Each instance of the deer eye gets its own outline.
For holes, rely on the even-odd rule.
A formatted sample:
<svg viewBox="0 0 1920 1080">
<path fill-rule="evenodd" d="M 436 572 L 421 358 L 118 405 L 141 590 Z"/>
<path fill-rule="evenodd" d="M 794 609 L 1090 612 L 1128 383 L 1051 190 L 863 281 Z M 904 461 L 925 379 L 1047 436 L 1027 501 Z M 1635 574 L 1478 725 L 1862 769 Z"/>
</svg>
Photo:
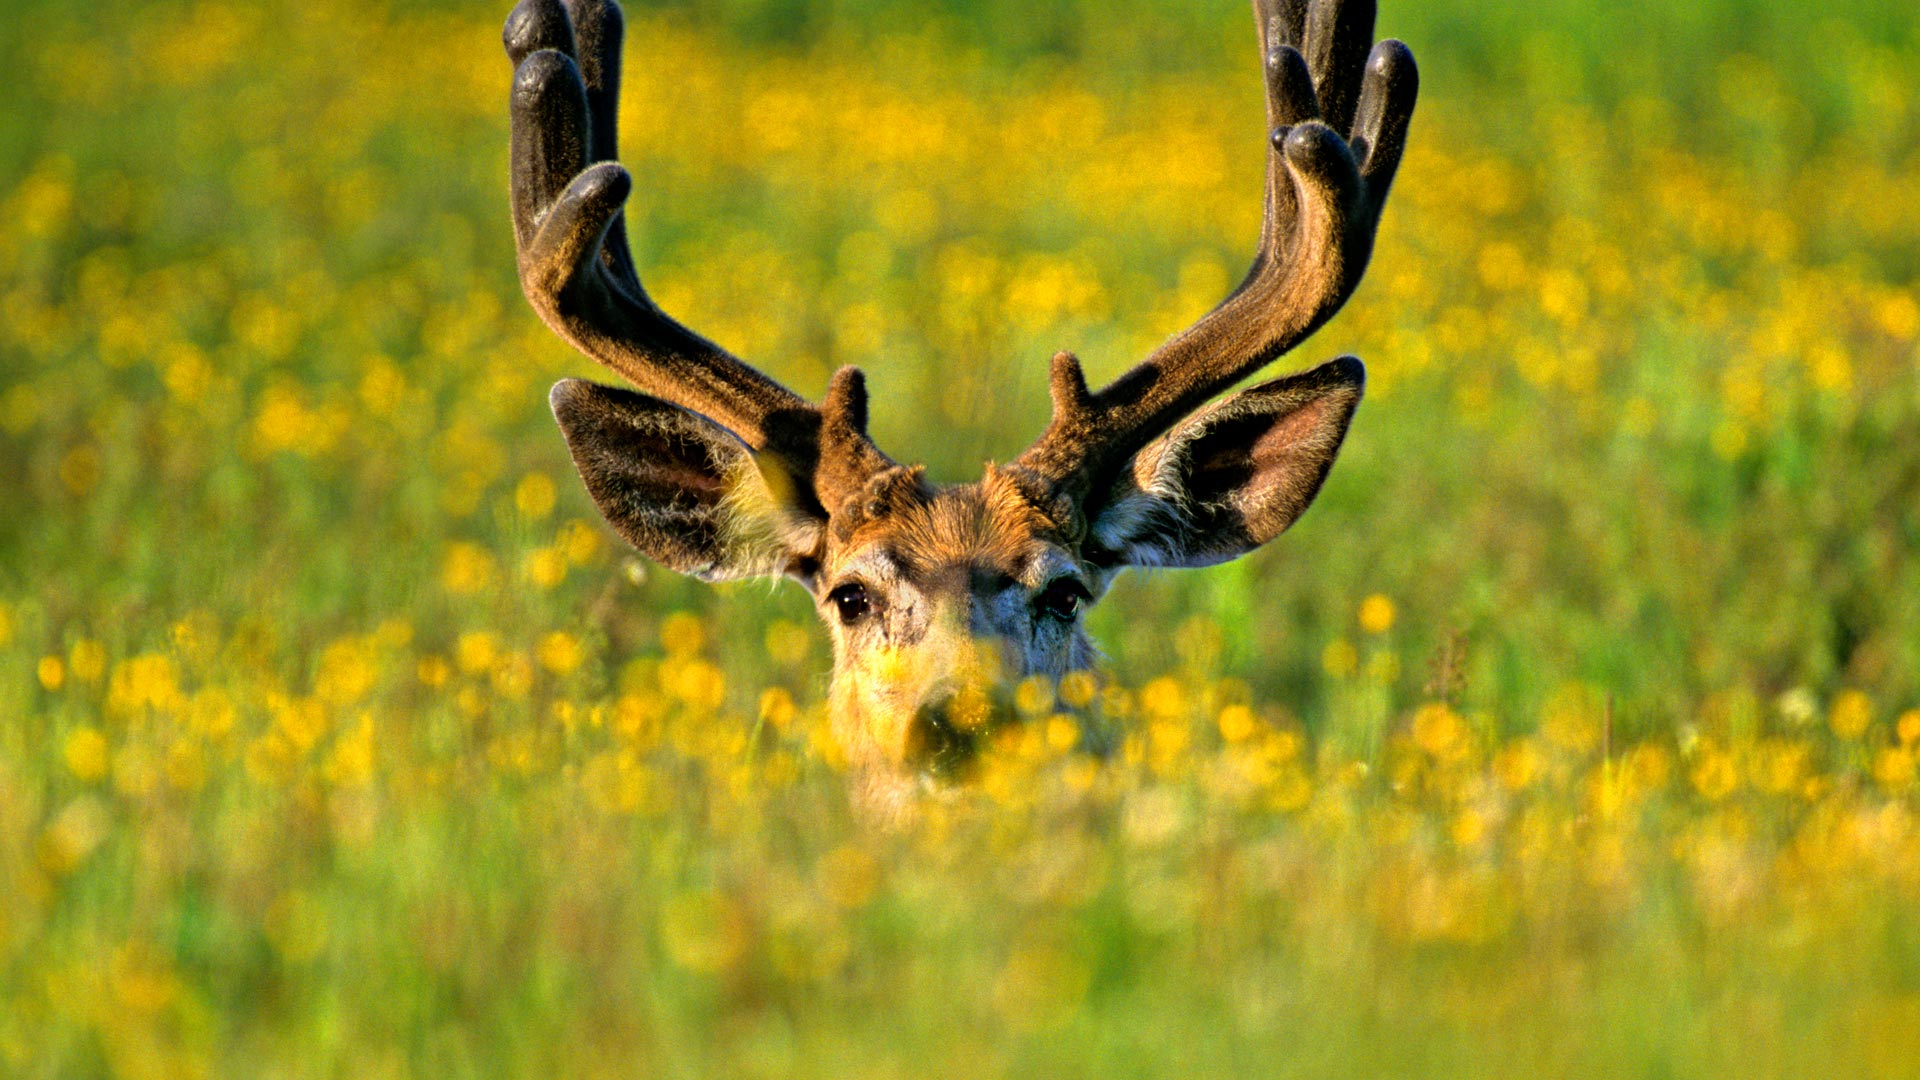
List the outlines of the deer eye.
<svg viewBox="0 0 1920 1080">
<path fill-rule="evenodd" d="M 1075 578 L 1063 577 L 1052 581 L 1044 588 L 1036 599 L 1036 605 L 1039 611 L 1062 621 L 1070 621 L 1074 619 L 1083 603 L 1091 600 L 1091 594 L 1085 585 Z"/>
<path fill-rule="evenodd" d="M 833 589 L 828 598 L 835 606 L 842 624 L 850 625 L 862 619 L 872 609 L 865 587 L 857 582 L 850 582 Z"/>
</svg>

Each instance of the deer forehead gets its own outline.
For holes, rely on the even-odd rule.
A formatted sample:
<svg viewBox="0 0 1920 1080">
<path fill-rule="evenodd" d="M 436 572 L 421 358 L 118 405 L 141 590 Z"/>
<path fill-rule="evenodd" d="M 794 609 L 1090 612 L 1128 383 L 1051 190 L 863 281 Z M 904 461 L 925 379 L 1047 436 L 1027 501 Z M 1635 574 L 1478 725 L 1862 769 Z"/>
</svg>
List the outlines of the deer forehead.
<svg viewBox="0 0 1920 1080">
<path fill-rule="evenodd" d="M 1058 525 L 1013 484 L 999 481 L 992 474 L 979 483 L 927 489 L 916 498 L 896 501 L 883 512 L 859 523 L 832 558 L 837 578 L 861 576 L 875 583 L 907 582 L 928 591 L 991 591 L 1017 583 L 1033 588 L 1077 566 L 1071 548 Z"/>
</svg>

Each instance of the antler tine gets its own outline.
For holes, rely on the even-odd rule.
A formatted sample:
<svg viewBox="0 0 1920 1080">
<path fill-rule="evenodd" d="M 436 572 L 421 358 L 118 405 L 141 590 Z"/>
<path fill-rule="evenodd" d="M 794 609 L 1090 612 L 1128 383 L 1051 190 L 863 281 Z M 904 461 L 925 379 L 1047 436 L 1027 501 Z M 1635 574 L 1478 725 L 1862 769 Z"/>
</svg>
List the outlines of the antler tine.
<svg viewBox="0 0 1920 1080">
<path fill-rule="evenodd" d="M 822 506 L 830 509 L 887 461 L 866 435 L 864 387 L 857 372 L 839 374 L 825 408 L 817 407 L 665 314 L 649 297 L 637 274 L 625 231 L 623 210 L 633 185 L 631 174 L 615 161 L 623 15 L 616 0 L 522 0 L 508 19 L 502 37 L 515 70 L 512 97 L 511 198 L 523 292 L 544 321 L 568 342 L 645 392 L 721 423 L 755 449 L 772 454 L 811 486 Z"/>
<path fill-rule="evenodd" d="M 1257 252 L 1248 275 L 1226 300 L 1098 393 L 1089 393 L 1078 361 L 1070 353 L 1056 355 L 1051 374 L 1053 415 L 1045 434 L 1016 461 L 1074 496 L 1085 497 L 1137 452 L 1211 397 L 1287 352 L 1333 315 L 1357 286 L 1370 256 L 1379 216 L 1400 157 L 1417 92 L 1418 75 L 1410 52 L 1400 41 L 1383 41 L 1367 52 L 1374 22 L 1375 0 L 1254 0 L 1263 51 L 1270 138 L 1264 220 Z"/>
</svg>

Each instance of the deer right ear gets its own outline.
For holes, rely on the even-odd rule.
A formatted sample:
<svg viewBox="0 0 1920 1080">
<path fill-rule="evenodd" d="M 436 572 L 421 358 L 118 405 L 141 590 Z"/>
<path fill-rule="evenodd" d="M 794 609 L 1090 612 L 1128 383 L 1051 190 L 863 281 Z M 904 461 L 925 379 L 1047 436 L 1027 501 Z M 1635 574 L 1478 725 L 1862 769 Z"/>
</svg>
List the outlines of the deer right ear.
<svg viewBox="0 0 1920 1080">
<path fill-rule="evenodd" d="M 1164 437 L 1138 452 L 1093 518 L 1088 555 L 1096 564 L 1177 567 L 1203 566 L 1239 557 L 1274 539 L 1297 519 L 1316 495 L 1334 460 L 1364 389 L 1364 370 L 1357 358 L 1342 357 L 1311 370 L 1250 388 L 1203 409 Z"/>
<path fill-rule="evenodd" d="M 571 379 L 555 384 L 549 400 L 578 471 L 601 514 L 617 532 L 643 554 L 669 568 L 708 581 L 802 573 L 801 567 L 818 546 L 822 523 L 801 508 L 789 473 L 773 457 L 758 455 L 730 431 L 708 419 L 664 401 L 627 390 Z"/>
</svg>

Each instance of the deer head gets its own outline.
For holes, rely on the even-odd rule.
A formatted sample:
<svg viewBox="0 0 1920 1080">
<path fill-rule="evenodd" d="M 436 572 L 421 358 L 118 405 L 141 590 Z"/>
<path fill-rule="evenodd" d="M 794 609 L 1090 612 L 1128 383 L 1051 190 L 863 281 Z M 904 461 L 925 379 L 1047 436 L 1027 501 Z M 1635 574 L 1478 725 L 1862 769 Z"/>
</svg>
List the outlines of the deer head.
<svg viewBox="0 0 1920 1080">
<path fill-rule="evenodd" d="M 1089 669 L 1095 654 L 1080 617 L 1125 566 L 1197 567 L 1238 557 L 1276 537 L 1308 507 L 1331 466 L 1363 390 L 1363 366 L 1351 356 L 1208 402 L 1293 347 L 1334 314 L 1360 281 L 1402 148 L 1418 85 L 1411 53 L 1396 40 L 1373 45 L 1374 0 L 1255 0 L 1265 64 L 1268 143 L 1264 222 L 1251 271 L 1221 304 L 1106 387 L 1092 391 L 1072 354 L 1052 359 L 1052 419 L 1037 443 L 972 484 L 941 486 L 883 454 L 867 435 L 867 392 L 859 369 L 840 369 L 816 406 L 665 315 L 642 288 L 621 216 L 633 179 L 614 159 L 623 19 L 615 0 L 522 0 L 503 34 L 515 71 L 512 93 L 511 194 L 521 285 L 534 308 L 561 337 L 620 375 L 640 392 L 565 379 L 550 400 L 581 478 L 607 521 L 638 550 L 670 568 L 708 580 L 789 576 L 809 589 L 836 646 L 831 696 L 835 728 L 871 800 L 899 801 L 926 769 L 963 757 L 990 709 L 983 687 Z"/>
</svg>

